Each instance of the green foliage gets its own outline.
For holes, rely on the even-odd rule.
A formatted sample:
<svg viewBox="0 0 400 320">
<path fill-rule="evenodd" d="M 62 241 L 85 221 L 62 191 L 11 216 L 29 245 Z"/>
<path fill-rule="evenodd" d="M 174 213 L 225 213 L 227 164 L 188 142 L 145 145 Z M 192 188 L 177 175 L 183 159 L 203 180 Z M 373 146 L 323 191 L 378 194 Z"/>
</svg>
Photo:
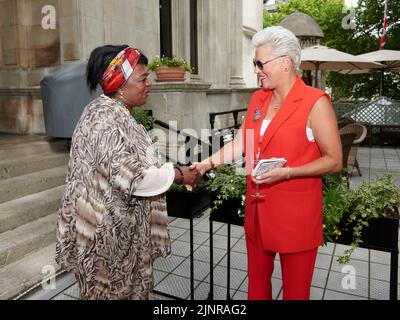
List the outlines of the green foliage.
<svg viewBox="0 0 400 320">
<path fill-rule="evenodd" d="M 284 3 L 279 3 L 277 7 L 277 12 L 271 13 L 265 10 L 264 13 L 264 27 L 275 25 L 279 24 L 285 17 L 297 11 L 304 13 L 314 18 L 315 21 L 320 25 L 325 37 L 325 45 L 336 47 L 337 43 L 341 43 L 340 39 L 343 39 L 352 34 L 351 30 L 342 29 L 342 21 L 345 14 L 342 13 L 344 5 L 344 0 L 290 0 Z M 337 31 L 341 29 L 341 33 Z"/>
<path fill-rule="evenodd" d="M 359 54 L 379 50 L 380 33 L 383 21 L 384 1 L 366 0 L 359 0 L 356 10 L 356 27 L 351 38 L 342 40 L 342 50 L 352 54 Z M 330 72 L 327 77 L 327 82 L 332 86 L 334 100 L 343 97 L 350 97 L 357 98 L 362 97 L 369 98 L 373 98 L 379 95 L 381 73 L 377 72 L 366 74 L 345 76 L 334 72 Z M 385 49 L 400 50 L 400 43 L 398 40 L 400 37 L 400 26 L 398 22 L 400 19 L 400 1 L 388 1 L 388 7 L 389 25 L 387 33 L 387 41 Z M 383 85 L 384 89 L 383 94 L 396 100 L 400 100 L 400 74 L 395 72 L 385 72 Z"/>
<path fill-rule="evenodd" d="M 378 50 L 384 10 L 384 1 L 368 0 L 359 0 L 358 5 L 355 9 L 355 29 L 344 29 L 341 24 L 351 12 L 345 7 L 344 0 L 291 0 L 277 5 L 277 12 L 273 13 L 264 12 L 264 27 L 276 25 L 288 15 L 296 11 L 302 12 L 314 18 L 324 33 L 324 45 L 355 55 Z M 370 99 L 376 97 L 379 93 L 381 72 L 356 75 L 344 75 L 334 72 L 327 72 L 327 84 L 333 88 L 332 95 L 333 101 L 342 98 L 352 98 L 356 99 L 362 97 Z M 400 50 L 400 23 L 400 1 L 388 1 L 388 8 L 389 24 L 387 36 L 387 43 L 385 49 Z M 384 79 L 384 95 L 400 101 L 400 73 L 386 72 Z"/>
<path fill-rule="evenodd" d="M 151 62 L 148 66 L 148 70 L 152 71 L 159 67 L 163 66 L 174 67 L 184 67 L 185 71 L 192 73 L 192 68 L 188 62 L 182 58 L 172 57 L 173 58 L 169 57 L 161 56 L 163 57 L 155 56 Z"/>
<path fill-rule="evenodd" d="M 205 181 L 203 180 L 201 180 L 192 191 L 188 191 L 183 185 L 173 182 L 168 192 L 193 192 L 200 189 L 204 188 L 205 184 Z"/>
<path fill-rule="evenodd" d="M 171 186 L 169 190 L 167 191 L 170 192 L 185 192 L 186 190 L 183 186 L 174 182 Z"/>
<path fill-rule="evenodd" d="M 132 113 L 131 113 L 133 117 L 138 123 L 143 125 L 147 131 L 151 130 L 153 128 L 154 118 L 151 116 L 150 116 L 149 112 L 141 107 L 135 107 L 132 109 Z"/>
<path fill-rule="evenodd" d="M 206 188 L 213 192 L 217 193 L 217 199 L 214 201 L 212 209 L 217 209 L 223 202 L 229 198 L 237 199 L 241 199 L 242 206 L 238 211 L 239 216 L 244 217 L 244 204 L 246 192 L 246 177 L 244 169 L 235 167 L 230 165 L 226 165 L 216 169 L 215 171 L 209 174 L 209 180 L 205 184 Z"/>
<path fill-rule="evenodd" d="M 351 230 L 352 234 L 352 239 L 349 250 L 345 251 L 344 255 L 338 258 L 339 263 L 348 263 L 354 250 L 362 242 L 361 238 L 363 229 L 369 226 L 368 221 L 377 217 L 387 216 L 399 218 L 397 208 L 400 208 L 400 189 L 394 184 L 393 176 L 388 173 L 379 177 L 374 181 L 370 183 L 364 181 L 357 189 L 352 189 L 348 188 L 345 180 L 339 175 L 327 175 L 323 176 L 323 224 L 324 242 L 335 242 L 344 230 Z M 217 199 L 214 201 L 212 209 L 216 209 L 226 200 L 230 198 L 239 199 L 243 200 L 237 214 L 242 218 L 244 215 L 244 204 L 246 192 L 246 177 L 244 171 L 231 166 L 224 166 L 215 170 L 215 172 L 210 174 L 210 178 L 205 184 L 207 189 L 217 194 Z"/>
<path fill-rule="evenodd" d="M 348 263 L 353 252 L 359 245 L 362 241 L 361 238 L 363 229 L 369 226 L 368 220 L 376 218 L 386 216 L 399 218 L 397 208 L 400 207 L 400 190 L 394 183 L 393 176 L 389 174 L 385 174 L 369 184 L 364 181 L 360 186 L 353 190 L 348 188 L 345 182 L 341 177 L 328 175 L 323 177 L 323 192 L 324 196 L 323 203 L 324 241 L 335 241 L 341 235 L 343 230 L 352 230 L 352 241 L 349 249 L 344 252 L 344 256 L 339 257 L 338 261 L 342 264 Z"/>
<path fill-rule="evenodd" d="M 353 191 L 347 188 L 347 184 L 340 175 L 327 175 L 323 177 L 323 220 L 324 240 L 325 244 L 328 242 L 333 242 L 337 237 L 341 235 L 341 231 L 339 225 L 343 218 L 343 215 L 348 211 L 350 203 L 349 202 L 348 193 Z"/>
</svg>

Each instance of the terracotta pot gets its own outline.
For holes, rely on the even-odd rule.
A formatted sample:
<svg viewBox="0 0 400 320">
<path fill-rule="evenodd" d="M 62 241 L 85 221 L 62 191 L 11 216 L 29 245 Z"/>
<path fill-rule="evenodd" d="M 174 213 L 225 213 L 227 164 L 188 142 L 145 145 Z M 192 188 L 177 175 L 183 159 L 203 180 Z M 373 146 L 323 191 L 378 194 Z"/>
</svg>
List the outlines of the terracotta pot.
<svg viewBox="0 0 400 320">
<path fill-rule="evenodd" d="M 184 67 L 169 67 L 163 66 L 155 69 L 156 77 L 156 81 L 159 82 L 183 82 L 185 79 L 185 71 Z"/>
</svg>

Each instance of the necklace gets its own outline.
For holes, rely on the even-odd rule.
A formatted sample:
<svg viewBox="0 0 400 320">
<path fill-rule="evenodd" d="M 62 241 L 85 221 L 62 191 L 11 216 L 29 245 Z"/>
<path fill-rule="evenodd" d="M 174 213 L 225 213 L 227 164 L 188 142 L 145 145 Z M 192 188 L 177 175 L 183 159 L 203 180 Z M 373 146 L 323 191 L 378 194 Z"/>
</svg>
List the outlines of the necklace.
<svg viewBox="0 0 400 320">
<path fill-rule="evenodd" d="M 130 113 L 131 113 L 131 111 L 129 107 L 125 105 L 125 103 L 121 100 L 116 100 L 116 103 L 120 106 L 124 108 Z"/>
<path fill-rule="evenodd" d="M 279 109 L 281 107 L 282 103 L 279 104 L 275 105 L 274 104 L 273 109 Z"/>
</svg>

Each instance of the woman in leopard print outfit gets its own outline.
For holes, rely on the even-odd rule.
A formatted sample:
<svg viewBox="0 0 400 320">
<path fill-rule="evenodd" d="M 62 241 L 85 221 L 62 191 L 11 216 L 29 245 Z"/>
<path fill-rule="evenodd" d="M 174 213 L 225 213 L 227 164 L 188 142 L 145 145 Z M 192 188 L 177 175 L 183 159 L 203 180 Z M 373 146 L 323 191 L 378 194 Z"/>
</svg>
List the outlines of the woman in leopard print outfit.
<svg viewBox="0 0 400 320">
<path fill-rule="evenodd" d="M 93 91 L 100 83 L 104 93 L 86 106 L 72 136 L 69 166 L 65 188 L 58 214 L 56 260 L 66 270 L 74 272 L 78 281 L 81 293 L 81 299 L 148 299 L 153 283 L 153 261 L 158 257 L 167 257 L 170 253 L 170 243 L 165 193 L 174 180 L 192 186 L 198 179 L 197 171 L 185 167 L 175 168 L 171 163 L 161 164 L 152 147 L 152 142 L 143 126 L 135 122 L 131 115 L 132 108 L 146 104 L 151 82 L 148 78 L 147 59 L 139 50 L 125 46 L 105 46 L 97 48 L 92 52 L 88 64 L 87 73 L 88 84 Z"/>
</svg>

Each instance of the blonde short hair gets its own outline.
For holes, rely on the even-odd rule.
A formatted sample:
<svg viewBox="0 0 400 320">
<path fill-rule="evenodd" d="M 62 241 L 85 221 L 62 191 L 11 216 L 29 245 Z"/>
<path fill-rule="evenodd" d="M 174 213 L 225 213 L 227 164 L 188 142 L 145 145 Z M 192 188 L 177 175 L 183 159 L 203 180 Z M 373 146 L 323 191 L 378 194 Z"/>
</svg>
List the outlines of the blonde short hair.
<svg viewBox="0 0 400 320">
<path fill-rule="evenodd" d="M 257 48 L 264 45 L 269 45 L 271 48 L 274 56 L 281 56 L 286 55 L 290 57 L 296 70 L 300 68 L 299 67 L 301 62 L 301 49 L 299 41 L 295 35 L 289 30 L 280 26 L 271 26 L 273 27 L 268 27 L 258 32 L 253 36 L 252 41 L 253 45 Z"/>
</svg>

